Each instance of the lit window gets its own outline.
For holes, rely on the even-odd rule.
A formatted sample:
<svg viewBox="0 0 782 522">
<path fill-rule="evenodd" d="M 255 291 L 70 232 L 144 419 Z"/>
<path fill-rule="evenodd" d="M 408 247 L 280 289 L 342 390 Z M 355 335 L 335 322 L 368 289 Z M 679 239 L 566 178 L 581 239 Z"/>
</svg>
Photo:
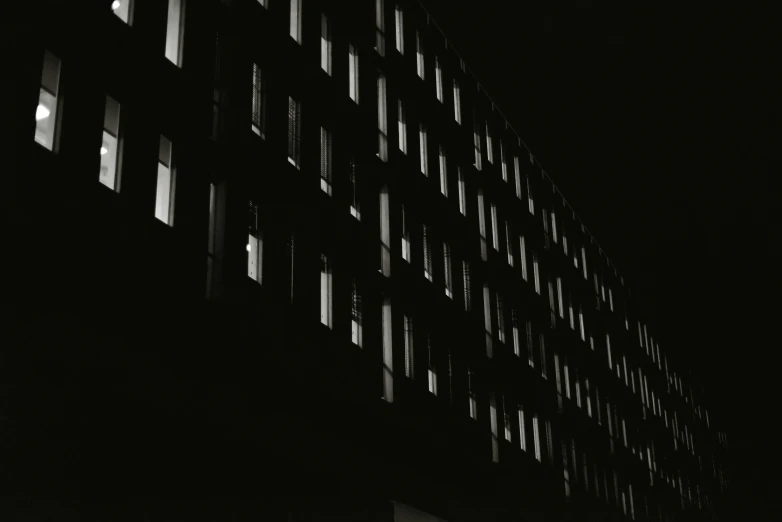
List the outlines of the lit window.
<svg viewBox="0 0 782 522">
<path fill-rule="evenodd" d="M 333 279 L 332 268 L 327 256 L 321 255 L 320 265 L 321 267 L 320 287 L 321 317 L 321 323 L 331 329 L 332 327 L 332 301 L 333 289 L 332 291 Z"/>
<path fill-rule="evenodd" d="M 470 266 L 468 261 L 464 260 L 462 262 L 462 270 L 464 290 L 464 295 L 465 311 L 471 311 L 471 283 Z"/>
<path fill-rule="evenodd" d="M 379 73 L 377 83 L 377 98 L 378 120 L 378 149 L 377 156 L 383 161 L 388 161 L 387 136 L 388 132 L 387 123 L 386 92 L 386 80 L 384 75 Z"/>
<path fill-rule="evenodd" d="M 253 67 L 252 118 L 252 122 L 251 127 L 253 132 L 260 137 L 265 139 L 266 100 L 265 85 L 265 78 L 262 74 L 261 68 L 254 62 Z"/>
<path fill-rule="evenodd" d="M 562 385 L 561 378 L 560 361 L 558 353 L 554 353 L 554 362 L 555 374 L 556 386 L 558 394 L 561 395 L 562 393 Z"/>
<path fill-rule="evenodd" d="M 132 23 L 132 0 L 114 0 L 111 5 L 111 9 L 116 16 L 129 25 L 133 24 Z"/>
<path fill-rule="evenodd" d="M 375 3 L 376 25 L 376 37 L 375 50 L 381 56 L 385 56 L 385 23 L 384 0 L 376 0 Z"/>
<path fill-rule="evenodd" d="M 479 228 L 481 247 L 481 257 L 483 261 L 487 260 L 486 231 L 485 211 L 484 204 L 484 197 L 482 191 L 479 190 L 478 195 L 478 208 Z"/>
<path fill-rule="evenodd" d="M 520 252 L 521 260 L 520 258 L 523 280 L 528 281 L 527 266 L 526 245 L 525 238 L 522 234 L 520 237 Z"/>
<path fill-rule="evenodd" d="M 121 152 L 121 140 L 119 132 L 120 116 L 120 104 L 112 98 L 107 96 L 104 117 L 104 125 L 102 145 L 100 151 L 101 158 L 99 179 L 101 183 L 113 190 L 119 191 L 120 174 L 121 168 L 120 164 Z"/>
<path fill-rule="evenodd" d="M 499 460 L 498 434 L 496 401 L 494 392 L 492 392 L 490 396 L 490 423 L 492 443 L 492 461 L 496 463 Z"/>
<path fill-rule="evenodd" d="M 448 190 L 447 167 L 447 163 L 445 154 L 444 149 L 441 144 L 439 147 L 439 157 L 440 179 L 440 185 L 441 193 L 446 197 L 448 197 Z"/>
<path fill-rule="evenodd" d="M 477 420 L 477 401 L 475 392 L 473 386 L 473 381 L 474 373 L 468 369 L 468 384 L 469 406 L 469 414 L 472 419 Z"/>
<path fill-rule="evenodd" d="M 485 340 L 487 355 L 491 359 L 493 355 L 492 336 L 492 321 L 491 310 L 492 308 L 490 296 L 490 291 L 487 283 L 484 283 L 483 288 L 483 311 L 485 334 Z"/>
<path fill-rule="evenodd" d="M 533 251 L 533 270 L 534 274 L 535 290 L 538 295 L 541 293 L 540 284 L 539 268 L 537 254 Z"/>
<path fill-rule="evenodd" d="M 586 341 L 585 326 L 583 312 L 583 311 L 580 305 L 579 308 L 579 318 L 581 341 Z"/>
<path fill-rule="evenodd" d="M 585 388 L 584 392 L 585 394 L 587 409 L 588 416 L 592 418 L 592 404 L 589 379 L 586 377 L 584 386 Z"/>
<path fill-rule="evenodd" d="M 568 296 L 569 321 L 570 327 L 570 328 L 574 330 L 575 329 L 575 325 L 574 312 L 572 294 L 569 293 Z"/>
<path fill-rule="evenodd" d="M 173 162 L 174 157 L 171 143 L 166 137 L 161 135 L 159 145 L 159 154 L 156 199 L 155 217 L 170 226 L 173 226 L 174 208 L 176 177 L 176 168 Z"/>
<path fill-rule="evenodd" d="M 466 196 L 466 192 L 464 175 L 460 167 L 457 167 L 458 182 L 459 202 L 459 208 L 461 214 L 466 216 L 466 207 L 467 203 Z"/>
<path fill-rule="evenodd" d="M 499 240 L 498 225 L 497 208 L 495 203 L 491 203 L 491 222 L 492 232 L 493 248 L 498 251 L 500 250 Z"/>
<path fill-rule="evenodd" d="M 224 193 L 223 186 L 210 182 L 208 233 L 206 298 L 211 299 L 217 297 L 219 290 L 221 271 L 222 244 L 223 240 L 222 234 L 224 217 L 223 215 L 224 203 Z M 251 235 L 253 231 L 252 227 L 254 223 L 252 211 L 254 207 L 251 202 L 250 206 L 251 212 L 250 231 Z"/>
<path fill-rule="evenodd" d="M 396 5 L 395 12 L 396 43 L 396 48 L 399 53 L 403 55 L 404 53 L 404 18 L 402 8 L 398 5 Z"/>
<path fill-rule="evenodd" d="M 461 106 L 460 87 L 457 80 L 455 78 L 453 81 L 454 113 L 455 121 L 459 124 L 461 124 Z"/>
<path fill-rule="evenodd" d="M 321 67 L 330 77 L 332 73 L 332 41 L 331 26 L 326 15 L 322 13 L 321 20 Z"/>
<path fill-rule="evenodd" d="M 565 394 L 568 399 L 571 399 L 571 389 L 570 382 L 569 367 L 567 357 L 564 357 L 563 365 L 564 367 Z"/>
<path fill-rule="evenodd" d="M 488 122 L 489 121 L 485 122 L 486 136 L 486 140 L 487 148 L 486 146 L 487 154 L 487 158 L 490 164 L 494 164 L 493 149 L 493 140 L 491 134 L 490 127 Z"/>
<path fill-rule="evenodd" d="M 290 35 L 297 43 L 302 44 L 302 0 L 290 0 Z"/>
<path fill-rule="evenodd" d="M 478 121 L 477 120 L 477 115 L 474 111 L 473 119 L 474 154 L 475 158 L 474 165 L 477 170 L 482 170 L 482 160 L 481 139 Z"/>
<path fill-rule="evenodd" d="M 361 295 L 358 290 L 358 285 L 355 276 L 353 279 L 353 306 L 351 310 L 351 317 L 350 338 L 353 343 L 360 348 L 363 346 L 364 338 L 364 323 L 362 315 Z"/>
<path fill-rule="evenodd" d="M 424 263 L 424 275 L 427 280 L 433 281 L 433 269 L 432 246 L 431 239 L 429 236 L 429 227 L 422 225 L 422 236 Z"/>
<path fill-rule="evenodd" d="M 420 170 L 424 175 L 428 176 L 428 155 L 427 132 L 425 125 L 421 122 L 419 125 L 419 141 L 420 163 Z"/>
<path fill-rule="evenodd" d="M 185 5 L 185 0 L 168 0 L 168 12 L 166 38 L 165 57 L 180 68 L 182 65 L 182 44 L 184 35 Z"/>
<path fill-rule="evenodd" d="M 512 312 L 512 329 L 513 343 L 514 353 L 516 356 L 520 356 L 520 345 L 519 320 L 519 316 L 517 310 L 513 309 Z"/>
<path fill-rule="evenodd" d="M 559 314 L 561 318 L 564 318 L 564 306 L 562 286 L 562 282 L 561 277 L 557 277 L 557 290 Z"/>
<path fill-rule="evenodd" d="M 258 205 L 250 201 L 249 204 L 248 242 L 246 247 L 247 253 L 247 273 L 249 278 L 261 284 L 262 282 L 263 241 L 259 224 L 259 212 Z"/>
<path fill-rule="evenodd" d="M 533 330 L 532 323 L 529 319 L 526 322 L 526 346 L 528 357 L 528 363 L 530 367 L 534 368 L 535 366 L 534 354 L 533 335 Z"/>
<path fill-rule="evenodd" d="M 520 173 L 520 169 L 518 156 L 514 155 L 514 169 L 515 183 L 516 195 L 518 199 L 522 199 L 522 191 Z"/>
<path fill-rule="evenodd" d="M 508 410 L 507 404 L 503 395 L 503 405 L 504 429 L 504 433 L 506 441 L 511 442 L 512 437 L 511 422 L 511 416 Z"/>
<path fill-rule="evenodd" d="M 403 103 L 400 98 L 398 101 L 398 142 L 399 148 L 402 153 L 407 154 L 407 134 L 406 117 Z"/>
<path fill-rule="evenodd" d="M 388 402 L 393 403 L 394 396 L 393 389 L 393 355 L 391 302 L 389 298 L 385 298 L 382 307 L 382 336 L 383 358 L 383 393 L 382 398 Z"/>
<path fill-rule="evenodd" d="M 320 181 L 321 188 L 327 195 L 332 195 L 332 133 L 321 126 L 321 183 Z"/>
<path fill-rule="evenodd" d="M 541 374 L 544 379 L 547 379 L 547 355 L 546 350 L 545 337 L 544 333 L 540 332 L 539 335 L 539 350 L 540 364 Z"/>
<path fill-rule="evenodd" d="M 539 423 L 537 414 L 533 414 L 533 426 L 532 424 L 534 443 L 535 457 L 540 463 L 542 460 L 541 454 L 540 439 L 540 434 Z"/>
<path fill-rule="evenodd" d="M 530 213 L 530 214 L 534 215 L 535 213 L 534 201 L 530 183 L 529 177 L 526 177 L 526 183 L 528 198 L 528 209 Z"/>
<path fill-rule="evenodd" d="M 558 239 L 557 228 L 555 211 L 551 210 L 551 225 L 554 243 L 556 244 L 558 243 Z"/>
<path fill-rule="evenodd" d="M 357 184 L 356 169 L 355 159 L 351 157 L 349 166 L 351 189 L 351 199 L 350 212 L 353 217 L 360 221 L 361 219 L 360 206 L 360 202 Z"/>
<path fill-rule="evenodd" d="M 495 292 L 495 307 L 497 323 L 498 338 L 501 342 L 505 342 L 505 337 L 503 300 L 502 296 L 499 292 Z"/>
<path fill-rule="evenodd" d="M 288 119 L 288 162 L 300 170 L 300 162 L 301 158 L 300 151 L 301 121 L 301 109 L 300 102 L 289 96 Z"/>
<path fill-rule="evenodd" d="M 612 358 L 611 347 L 610 338 L 609 334 L 606 334 L 606 343 L 608 362 L 609 369 L 613 368 Z"/>
<path fill-rule="evenodd" d="M 349 96 L 355 103 L 359 104 L 359 60 L 357 48 L 351 43 L 349 46 Z"/>
<path fill-rule="evenodd" d="M 584 279 L 588 279 L 587 271 L 586 256 L 585 248 L 583 247 L 581 248 L 582 260 L 582 264 Z"/>
<path fill-rule="evenodd" d="M 402 258 L 409 263 L 411 260 L 411 251 L 409 231 L 407 223 L 407 218 L 404 205 L 403 204 L 401 208 L 402 226 Z"/>
<path fill-rule="evenodd" d="M 442 77 L 442 70 L 439 59 L 436 55 L 435 58 L 435 80 L 436 94 L 438 101 L 443 102 L 444 100 L 443 88 Z"/>
<path fill-rule="evenodd" d="M 387 187 L 383 186 L 381 190 L 380 197 L 380 225 L 381 247 L 381 273 L 386 277 L 390 277 L 391 273 L 391 249 L 390 226 L 389 196 Z"/>
<path fill-rule="evenodd" d="M 443 242 L 444 266 L 444 279 L 445 295 L 450 298 L 453 298 L 452 264 L 451 263 L 451 249 L 449 243 Z"/>
<path fill-rule="evenodd" d="M 511 240 L 512 235 L 510 228 L 510 224 L 506 219 L 505 224 L 505 242 L 507 250 L 508 263 L 512 268 L 514 265 L 513 244 Z"/>
<path fill-rule="evenodd" d="M 518 410 L 519 431 L 520 437 L 519 436 L 520 449 L 523 451 L 527 451 L 526 438 L 526 433 L 525 416 L 523 408 L 520 404 Z"/>
<path fill-rule="evenodd" d="M 423 42 L 421 37 L 420 32 L 416 31 L 416 55 L 417 73 L 419 77 L 423 80 L 425 78 L 424 61 L 424 55 Z"/>
<path fill-rule="evenodd" d="M 503 181 L 508 182 L 508 173 L 506 156 L 505 151 L 502 140 L 500 140 L 501 166 L 501 173 Z"/>
<path fill-rule="evenodd" d="M 405 376 L 409 378 L 414 378 L 414 334 L 413 321 L 411 317 L 407 315 L 404 315 L 404 345 L 405 353 L 404 351 L 405 359 Z"/>
<path fill-rule="evenodd" d="M 34 140 L 52 152 L 58 153 L 60 118 L 58 100 L 61 63 L 59 58 L 47 50 L 44 55 L 38 105 L 35 114 L 36 126 Z"/>
<path fill-rule="evenodd" d="M 428 333 L 427 336 L 428 366 L 428 386 L 429 392 L 436 396 L 438 392 L 437 379 L 437 374 L 435 362 L 432 353 L 431 337 Z"/>
</svg>

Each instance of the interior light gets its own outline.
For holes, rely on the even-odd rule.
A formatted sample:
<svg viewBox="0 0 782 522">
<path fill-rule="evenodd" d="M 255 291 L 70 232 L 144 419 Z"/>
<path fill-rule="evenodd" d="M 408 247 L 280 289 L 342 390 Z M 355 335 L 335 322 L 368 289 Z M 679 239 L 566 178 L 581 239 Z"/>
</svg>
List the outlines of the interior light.
<svg viewBox="0 0 782 522">
<path fill-rule="evenodd" d="M 246 246 L 246 248 L 247 252 L 251 252 L 252 248 L 251 249 L 251 244 L 248 243 Z"/>
<path fill-rule="evenodd" d="M 112 11 L 113 10 L 117 10 L 121 5 L 121 1 L 119 0 L 114 0 L 111 6 Z"/>
<path fill-rule="evenodd" d="M 46 118 L 50 115 L 50 111 L 47 107 L 42 104 L 37 105 L 36 113 L 35 117 L 37 122 Z"/>
<path fill-rule="evenodd" d="M 100 150 L 100 154 L 103 155 L 105 155 L 108 151 L 108 149 L 104 146 L 102 146 Z"/>
</svg>

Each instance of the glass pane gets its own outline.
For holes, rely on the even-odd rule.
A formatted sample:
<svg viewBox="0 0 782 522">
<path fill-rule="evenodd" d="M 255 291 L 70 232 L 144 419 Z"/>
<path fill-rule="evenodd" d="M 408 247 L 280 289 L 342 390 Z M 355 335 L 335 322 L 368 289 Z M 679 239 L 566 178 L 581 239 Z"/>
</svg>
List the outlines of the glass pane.
<svg viewBox="0 0 782 522">
<path fill-rule="evenodd" d="M 53 150 L 55 135 L 57 107 L 57 98 L 45 89 L 41 88 L 39 96 L 39 102 L 35 113 L 36 122 L 35 141 L 39 143 L 48 149 Z"/>
<path fill-rule="evenodd" d="M 100 174 L 99 181 L 114 191 L 116 188 L 117 175 L 118 140 L 108 132 L 104 130 L 103 135 L 103 141 L 100 151 L 101 157 Z"/>
</svg>

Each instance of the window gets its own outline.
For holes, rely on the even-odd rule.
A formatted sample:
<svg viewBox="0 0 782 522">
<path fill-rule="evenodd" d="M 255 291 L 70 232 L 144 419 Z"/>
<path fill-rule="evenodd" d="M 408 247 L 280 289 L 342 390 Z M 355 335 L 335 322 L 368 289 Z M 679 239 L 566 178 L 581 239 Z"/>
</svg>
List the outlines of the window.
<svg viewBox="0 0 782 522">
<path fill-rule="evenodd" d="M 528 363 L 530 367 L 534 368 L 535 366 L 534 354 L 533 335 L 533 330 L 532 323 L 529 319 L 526 322 L 526 346 L 528 357 Z"/>
<path fill-rule="evenodd" d="M 479 190 L 478 195 L 478 211 L 479 229 L 481 245 L 481 257 L 483 261 L 487 260 L 486 231 L 485 211 L 484 204 L 484 199 L 483 192 Z"/>
<path fill-rule="evenodd" d="M 535 252 L 533 252 L 533 262 L 535 289 L 536 292 L 539 296 L 541 292 L 540 288 L 540 284 L 539 269 L 537 256 Z"/>
<path fill-rule="evenodd" d="M 495 203 L 491 203 L 491 222 L 492 230 L 493 248 L 498 251 L 500 250 L 499 239 L 498 223 L 497 212 L 497 208 Z"/>
<path fill-rule="evenodd" d="M 351 315 L 352 319 L 351 336 L 352 343 L 356 345 L 360 348 L 363 346 L 363 335 L 362 300 L 357 283 L 356 278 L 353 278 L 352 285 L 352 310 Z"/>
<path fill-rule="evenodd" d="M 451 257 L 451 250 L 450 246 L 447 242 L 443 242 L 444 266 L 444 279 L 445 295 L 450 298 L 453 298 L 453 282 L 452 278 Z"/>
<path fill-rule="evenodd" d="M 496 399 L 493 391 L 490 396 L 490 421 L 492 448 L 492 461 L 496 463 L 499 461 L 498 432 Z"/>
<path fill-rule="evenodd" d="M 390 251 L 391 247 L 390 226 L 389 196 L 387 187 L 383 186 L 380 195 L 380 225 L 381 247 L 381 273 L 386 277 L 390 277 L 391 267 L 391 255 Z"/>
<path fill-rule="evenodd" d="M 246 247 L 247 253 L 247 273 L 249 278 L 258 283 L 262 283 L 263 240 L 260 229 L 259 222 L 259 210 L 258 205 L 250 201 L 249 204 L 248 242 Z"/>
<path fill-rule="evenodd" d="M 207 271 L 206 294 L 207 299 L 212 299 L 217 297 L 220 283 L 223 235 L 222 234 L 224 217 L 223 213 L 224 205 L 224 191 L 221 184 L 210 183 L 209 204 L 208 236 L 207 247 Z M 253 227 L 254 222 L 252 214 L 250 224 Z M 253 206 L 251 202 L 250 207 L 252 211 Z M 250 232 L 253 232 L 252 227 Z"/>
<path fill-rule="evenodd" d="M 320 265 L 321 267 L 320 287 L 321 317 L 321 323 L 331 329 L 332 327 L 332 298 L 333 292 L 332 288 L 333 282 L 332 268 L 327 256 L 321 255 Z"/>
<path fill-rule="evenodd" d="M 433 281 L 433 269 L 432 246 L 431 239 L 429 236 L 430 231 L 428 225 L 422 225 L 422 239 L 423 247 L 424 275 L 430 282 Z"/>
<path fill-rule="evenodd" d="M 562 281 L 561 277 L 557 277 L 557 289 L 559 314 L 561 318 L 564 318 L 564 306 L 562 286 Z"/>
<path fill-rule="evenodd" d="M 544 379 L 547 379 L 547 357 L 545 339 L 544 333 L 540 332 L 539 335 L 539 342 L 540 360 L 541 374 Z"/>
<path fill-rule="evenodd" d="M 520 356 L 520 344 L 519 321 L 520 323 L 518 311 L 514 309 L 512 311 L 512 327 L 513 347 L 515 356 Z"/>
<path fill-rule="evenodd" d="M 533 414 L 533 434 L 534 442 L 535 458 L 540 462 L 542 462 L 540 443 L 540 434 L 539 423 L 537 414 Z"/>
<path fill-rule="evenodd" d="M 255 63 L 253 63 L 252 121 L 251 126 L 253 132 L 265 140 L 266 99 L 265 86 L 265 78 L 262 74 L 261 68 Z"/>
<path fill-rule="evenodd" d="M 302 0 L 290 0 L 290 35 L 297 43 L 302 44 Z"/>
<path fill-rule="evenodd" d="M 558 236 L 557 232 L 556 217 L 555 212 L 553 209 L 551 212 L 551 225 L 554 243 L 557 244 L 558 242 Z"/>
<path fill-rule="evenodd" d="M 393 403 L 394 394 L 393 393 L 393 354 L 392 331 L 392 318 L 391 301 L 387 296 L 383 301 L 382 310 L 382 336 L 383 358 L 383 393 L 382 398 L 388 402 Z"/>
<path fill-rule="evenodd" d="M 120 104 L 112 98 L 107 96 L 104 115 L 104 125 L 102 145 L 100 151 L 101 159 L 99 181 L 112 190 L 119 191 L 121 146 L 119 130 L 120 119 Z"/>
<path fill-rule="evenodd" d="M 611 350 L 610 337 L 608 333 L 606 335 L 606 343 L 608 362 L 609 369 L 613 369 L 612 358 Z"/>
<path fill-rule="evenodd" d="M 361 219 L 359 194 L 357 185 L 356 168 L 355 159 L 351 157 L 349 166 L 351 189 L 351 199 L 350 212 L 353 217 L 360 221 Z"/>
<path fill-rule="evenodd" d="M 378 150 L 377 155 L 383 162 L 388 161 L 387 134 L 388 134 L 386 96 L 386 77 L 379 72 L 377 82 L 377 103 L 378 125 Z"/>
<path fill-rule="evenodd" d="M 330 77 L 332 74 L 332 41 L 331 26 L 326 15 L 322 13 L 321 18 L 321 67 Z"/>
<path fill-rule="evenodd" d="M 466 216 L 466 195 L 465 182 L 464 175 L 460 167 L 457 167 L 458 185 L 459 207 L 461 214 Z"/>
<path fill-rule="evenodd" d="M 526 245 L 525 238 L 522 234 L 520 237 L 520 252 L 521 260 L 522 277 L 526 282 L 528 279 L 527 268 L 526 249 Z"/>
<path fill-rule="evenodd" d="M 522 451 L 527 451 L 526 438 L 526 433 L 525 416 L 523 408 L 520 404 L 518 407 L 519 434 L 519 439 L 520 447 Z"/>
<path fill-rule="evenodd" d="M 385 56 L 385 11 L 384 13 L 385 5 L 384 0 L 375 0 L 376 28 L 376 36 L 375 51 L 381 56 Z"/>
<path fill-rule="evenodd" d="M 491 359 L 493 355 L 492 338 L 492 305 L 490 297 L 490 291 L 487 283 L 483 283 L 483 311 L 485 334 L 485 340 L 487 355 Z"/>
<path fill-rule="evenodd" d="M 428 155 L 427 132 L 425 125 L 421 122 L 419 125 L 419 140 L 420 162 L 420 170 L 424 175 L 428 176 Z"/>
<path fill-rule="evenodd" d="M 474 381 L 474 372 L 468 369 L 468 385 L 469 407 L 469 414 L 472 419 L 477 420 L 477 405 L 476 392 L 475 394 L 473 379 Z"/>
<path fill-rule="evenodd" d="M 490 127 L 488 121 L 485 124 L 486 134 L 487 154 L 487 158 L 490 164 L 494 164 L 493 149 L 493 140 L 491 134 Z"/>
<path fill-rule="evenodd" d="M 497 323 L 498 337 L 501 342 L 505 343 L 505 332 L 503 300 L 502 296 L 499 292 L 495 292 L 495 307 Z"/>
<path fill-rule="evenodd" d="M 444 100 L 443 88 L 442 77 L 442 70 L 439 59 L 436 55 L 435 58 L 435 80 L 436 94 L 438 101 L 443 102 Z"/>
<path fill-rule="evenodd" d="M 168 12 L 166 38 L 165 57 L 180 68 L 182 65 L 182 45 L 184 34 L 184 23 L 185 17 L 184 15 L 186 0 L 168 0 Z"/>
<path fill-rule="evenodd" d="M 321 177 L 320 186 L 323 191 L 330 196 L 332 195 L 332 133 L 321 126 L 320 146 L 321 144 Z"/>
<path fill-rule="evenodd" d="M 503 406 L 504 428 L 504 433 L 506 441 L 511 442 L 512 437 L 511 424 L 511 416 L 508 410 L 507 403 L 503 395 L 503 400 L 502 404 Z"/>
<path fill-rule="evenodd" d="M 515 181 L 516 195 L 518 199 L 522 199 L 522 192 L 520 174 L 519 160 L 518 157 L 514 155 L 514 171 Z"/>
<path fill-rule="evenodd" d="M 585 327 L 583 311 L 580 305 L 579 306 L 579 318 L 580 332 L 581 340 L 586 342 Z"/>
<path fill-rule="evenodd" d="M 403 103 L 400 98 L 398 101 L 398 142 L 399 148 L 402 153 L 407 154 L 407 134 L 406 117 Z"/>
<path fill-rule="evenodd" d="M 300 102 L 289 96 L 288 119 L 288 161 L 299 170 L 300 168 L 301 155 L 300 150 L 301 122 L 301 111 Z"/>
<path fill-rule="evenodd" d="M 530 184 L 529 177 L 526 178 L 526 183 L 528 198 L 528 209 L 530 213 L 530 214 L 534 215 L 535 214 L 533 194 L 532 193 Z"/>
<path fill-rule="evenodd" d="M 464 289 L 464 295 L 465 311 L 471 311 L 471 283 L 470 266 L 468 261 L 464 260 L 462 262 L 462 270 Z"/>
<path fill-rule="evenodd" d="M 565 395 L 568 399 L 571 399 L 571 388 L 570 384 L 571 384 L 569 372 L 569 367 L 567 357 L 565 357 L 563 362 L 564 368 L 565 393 Z"/>
<path fill-rule="evenodd" d="M 447 162 L 443 146 L 441 144 L 439 147 L 439 158 L 440 180 L 440 189 L 442 194 L 446 197 L 448 197 L 448 190 L 447 167 Z"/>
<path fill-rule="evenodd" d="M 428 363 L 428 386 L 429 392 L 436 396 L 438 392 L 437 378 L 437 374 L 436 367 L 432 352 L 431 335 L 427 333 L 427 341 Z"/>
<path fill-rule="evenodd" d="M 398 5 L 396 5 L 395 10 L 395 17 L 396 39 L 396 48 L 398 52 L 402 55 L 404 54 L 404 20 L 402 8 Z"/>
<path fill-rule="evenodd" d="M 588 279 L 587 271 L 586 256 L 585 248 L 583 247 L 581 248 L 582 260 L 582 264 L 584 279 Z"/>
<path fill-rule="evenodd" d="M 482 170 L 482 159 L 481 140 L 479 126 L 477 120 L 477 114 L 474 113 L 473 120 L 474 127 L 473 131 L 474 137 L 474 152 L 475 160 L 474 165 L 477 170 Z"/>
<path fill-rule="evenodd" d="M 407 218 L 404 204 L 401 208 L 402 228 L 402 258 L 409 263 L 411 256 L 411 251 L 409 231 L 407 223 Z"/>
<path fill-rule="evenodd" d="M 557 394 L 561 395 L 562 393 L 561 370 L 559 369 L 561 368 L 559 356 L 557 353 L 554 353 L 554 361 L 555 375 Z M 561 402 L 560 404 L 560 410 L 561 408 Z"/>
<path fill-rule="evenodd" d="M 111 9 L 116 16 L 129 25 L 131 25 L 132 21 L 132 0 L 114 0 L 111 5 Z"/>
<path fill-rule="evenodd" d="M 424 59 L 424 53 L 423 42 L 419 31 L 416 31 L 416 55 L 417 73 L 419 77 L 423 80 L 425 78 Z"/>
<path fill-rule="evenodd" d="M 507 162 L 506 159 L 505 150 L 501 139 L 499 143 L 500 144 L 501 162 L 501 173 L 503 181 L 508 182 Z"/>
<path fill-rule="evenodd" d="M 460 87 L 458 82 L 455 78 L 453 81 L 453 87 L 454 109 L 454 115 L 455 121 L 459 124 L 461 124 L 461 106 Z"/>
<path fill-rule="evenodd" d="M 174 208 L 176 177 L 176 168 L 173 162 L 174 157 L 172 144 L 165 136 L 161 135 L 159 145 L 159 157 L 157 183 L 156 200 L 155 217 L 170 226 L 173 226 Z"/>
<path fill-rule="evenodd" d="M 349 96 L 357 105 L 359 102 L 359 67 L 358 50 L 351 42 L 349 45 Z"/>
<path fill-rule="evenodd" d="M 514 261 L 513 248 L 511 238 L 512 236 L 510 228 L 510 223 L 506 219 L 505 224 L 505 236 L 507 251 L 508 264 L 512 267 L 514 266 Z"/>
<path fill-rule="evenodd" d="M 35 117 L 36 122 L 35 141 L 51 151 L 57 153 L 59 146 L 60 109 L 58 103 L 61 63 L 60 59 L 50 52 L 45 50 L 43 62 L 39 100 L 36 110 Z"/>
<path fill-rule="evenodd" d="M 404 315 L 404 327 L 405 371 L 405 376 L 409 378 L 414 378 L 414 334 L 413 321 L 411 317 L 407 315 Z"/>
</svg>

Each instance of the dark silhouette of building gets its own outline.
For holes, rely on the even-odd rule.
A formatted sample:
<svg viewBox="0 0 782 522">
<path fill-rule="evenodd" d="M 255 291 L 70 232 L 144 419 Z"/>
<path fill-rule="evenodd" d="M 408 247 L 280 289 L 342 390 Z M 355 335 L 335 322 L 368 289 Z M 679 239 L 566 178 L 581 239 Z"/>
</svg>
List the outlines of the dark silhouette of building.
<svg viewBox="0 0 782 522">
<path fill-rule="evenodd" d="M 659 344 L 621 276 L 421 6 L 413 0 L 117 0 L 113 2 L 47 2 L 14 28 L 10 66 L 14 107 L 4 124 L 15 142 L 3 192 L 8 343 L 2 343 L 5 510 L 8 520 L 383 520 L 711 520 L 713 499 L 726 484 L 721 464 L 727 441 L 707 412 L 707 398 Z"/>
</svg>

